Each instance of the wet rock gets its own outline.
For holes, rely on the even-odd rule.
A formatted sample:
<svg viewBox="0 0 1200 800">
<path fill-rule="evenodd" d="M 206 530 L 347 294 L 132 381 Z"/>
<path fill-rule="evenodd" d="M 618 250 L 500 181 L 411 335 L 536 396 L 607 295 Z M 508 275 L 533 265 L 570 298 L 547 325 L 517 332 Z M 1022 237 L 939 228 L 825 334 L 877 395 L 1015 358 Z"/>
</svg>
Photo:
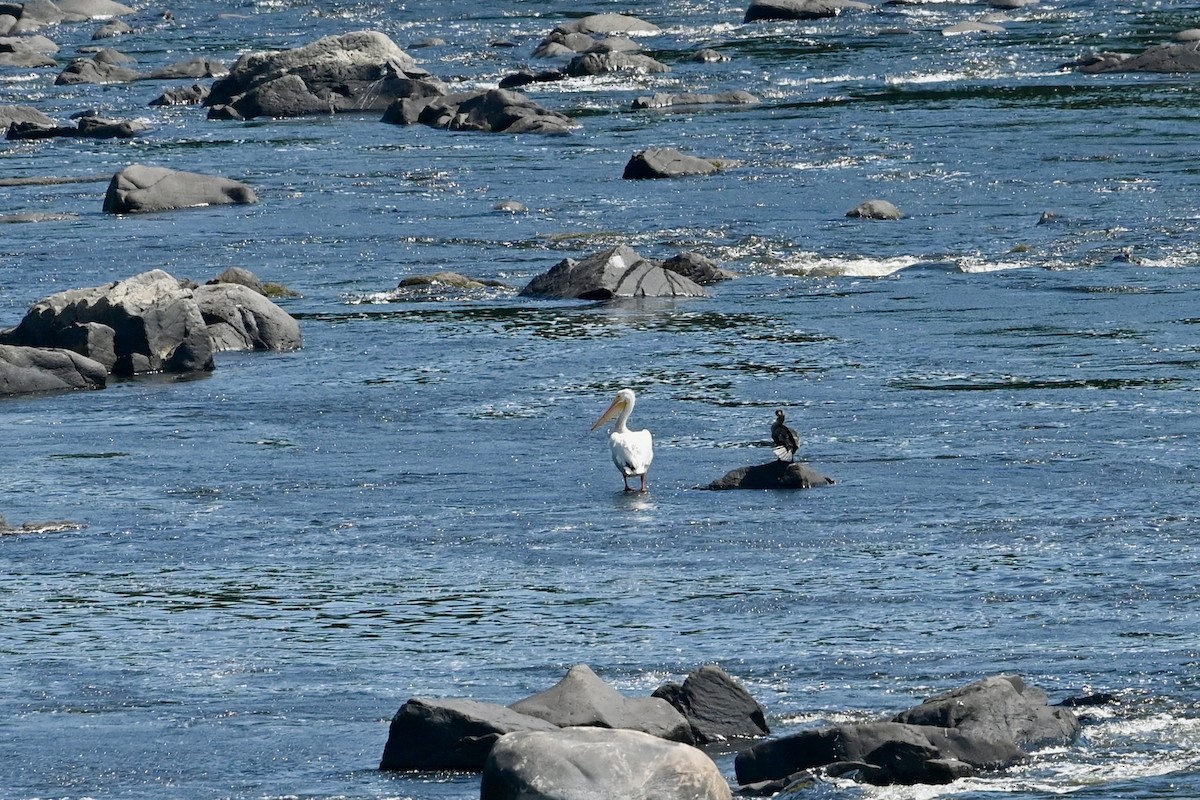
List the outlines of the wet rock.
<svg viewBox="0 0 1200 800">
<path fill-rule="evenodd" d="M 512 710 L 548 721 L 560 727 L 589 726 L 640 731 L 656 737 L 690 744 L 693 740 L 691 725 L 684 716 L 667 702 L 659 697 L 639 698 L 626 697 L 603 681 L 584 663 L 571 668 L 563 679 L 553 687 L 509 705 Z"/>
<path fill-rule="evenodd" d="M 471 700 L 432 700 L 413 698 L 404 703 L 392 719 L 379 768 L 386 771 L 421 770 L 450 770 L 481 771 L 494 744 L 503 736 L 520 731 L 556 731 L 558 727 L 539 718 L 525 715 L 503 706 Z"/>
<path fill-rule="evenodd" d="M 60 23 L 67 19 L 67 15 L 51 0 L 28 0 L 20 5 L 20 13 L 15 22 L 8 32 L 13 35 L 22 35 L 41 30 Z"/>
<path fill-rule="evenodd" d="M 632 104 L 632 109 L 652 109 L 682 106 L 713 105 L 723 104 L 728 105 L 752 105 L 761 102 L 759 98 L 748 92 L 739 90 L 715 94 L 700 94 L 692 93 L 674 94 L 660 93 L 648 96 L 642 96 L 635 99 Z"/>
<path fill-rule="evenodd" d="M 46 37 L 37 35 L 19 36 L 2 35 L 0 39 L 0 66 L 6 66 L 24 68 L 36 68 L 56 66 L 57 62 L 52 56 L 60 50 L 55 43 Z M 0 22 L 0 33 L 4 32 L 4 26 Z"/>
<path fill-rule="evenodd" d="M 1107 62 L 1099 69 L 1084 70 L 1094 72 L 1138 72 L 1161 73 L 1187 73 L 1200 72 L 1200 51 L 1193 42 L 1166 44 L 1151 48 L 1138 55 Z"/>
<path fill-rule="evenodd" d="M 90 58 L 73 60 L 55 79 L 55 85 L 98 84 L 110 84 L 131 82 L 138 79 L 139 73 L 128 65 L 136 63 L 133 59 L 114 50 L 106 48 L 96 53 Z"/>
<path fill-rule="evenodd" d="M 157 98 L 151 101 L 148 105 L 155 106 L 196 105 L 202 104 L 209 94 L 210 87 L 199 84 L 195 84 L 189 87 L 178 87 L 169 89 Z"/>
<path fill-rule="evenodd" d="M 571 728 L 558 731 L 512 733 L 500 739 L 492 749 L 483 771 L 480 793 L 481 800 L 580 800 L 584 798 L 652 798 L 656 800 L 731 800 L 730 787 L 711 758 L 692 746 L 662 740 L 636 731 Z"/>
<path fill-rule="evenodd" d="M 564 134 L 579 127 L 578 123 L 566 116 L 546 109 L 525 95 L 504 89 L 492 89 L 480 92 L 447 95 L 428 99 L 419 109 L 417 104 L 404 101 L 392 105 L 384 114 L 383 121 L 395 124 L 411 124 L 415 122 L 449 130 L 486 132 Z"/>
<path fill-rule="evenodd" d="M 994 34 L 1005 33 L 1006 29 L 1002 25 L 978 20 L 960 22 L 944 27 L 941 31 L 942 35 L 947 36 L 976 33 L 983 33 Z"/>
<path fill-rule="evenodd" d="M 1079 721 L 1068 708 L 1049 706 L 1046 694 L 1039 689 L 1027 686 L 1019 676 L 993 676 L 931 698 L 918 706 L 895 716 L 892 721 L 908 724 L 956 729 L 973 735 L 1010 740 L 1025 749 L 1071 743 L 1079 732 Z"/>
<path fill-rule="evenodd" d="M 700 254 L 691 251 L 678 254 L 664 261 L 662 265 L 667 270 L 683 276 L 703 286 L 718 283 L 736 277 L 730 272 L 723 269 L 714 261 Z"/>
<path fill-rule="evenodd" d="M 61 348 L 46 348 L 0 344 L 0 395 L 13 395 L 30 393 L 79 389 L 100 389 L 106 386 L 108 371 L 104 364 L 70 350 Z M 10 532 L 0 529 L 0 533 Z"/>
<path fill-rule="evenodd" d="M 846 11 L 866 11 L 872 8 L 869 4 L 852 0 L 753 0 L 745 14 L 743 22 L 752 22 L 766 20 L 811 20 L 835 17 Z"/>
<path fill-rule="evenodd" d="M 715 63 L 732 61 L 731 57 L 711 48 L 704 48 L 697 51 L 691 56 L 690 60 L 695 62 L 704 63 Z"/>
<path fill-rule="evenodd" d="M 848 212 L 844 215 L 849 218 L 856 218 L 876 220 L 900 220 L 903 216 L 902 212 L 893 204 L 886 200 L 875 199 L 866 201 Z"/>
<path fill-rule="evenodd" d="M 251 204 L 257 202 L 257 196 L 252 188 L 243 183 L 225 178 L 135 164 L 122 170 L 111 179 L 102 210 L 106 213 L 131 213 L 160 211 L 221 204 Z"/>
<path fill-rule="evenodd" d="M 714 490 L 738 489 L 757 490 L 791 490 L 833 485 L 835 481 L 805 465 L 800 463 L 775 460 L 764 464 L 746 466 L 735 469 L 709 484 L 706 488 Z"/>
<path fill-rule="evenodd" d="M 723 669 L 716 665 L 705 665 L 688 674 L 682 684 L 667 683 L 656 689 L 652 696 L 664 699 L 684 715 L 690 724 L 695 742 L 702 744 L 738 739 L 762 737 L 770 732 L 763 709 L 755 699 Z"/>
<path fill-rule="evenodd" d="M 56 124 L 54 120 L 34 107 L 17 105 L 0 106 L 0 130 L 7 130 L 11 123 L 25 123 L 43 127 L 52 127 Z"/>
<path fill-rule="evenodd" d="M 246 119 L 263 116 L 279 118 L 345 112 L 383 111 L 397 100 L 445 92 L 445 87 L 381 32 L 359 31 L 324 38 L 303 47 L 282 51 L 248 53 L 239 57 L 227 75 L 215 82 L 205 104 L 210 107 L 209 118 Z"/>
<path fill-rule="evenodd" d="M 102 19 L 122 16 L 135 13 L 136 9 L 111 0 L 55 0 L 55 4 L 64 15 L 66 22 L 81 22 L 96 19 Z"/>
<path fill-rule="evenodd" d="M 637 53 L 612 51 L 601 53 L 591 52 L 576 56 L 567 65 L 564 71 L 570 77 L 583 77 L 625 72 L 635 72 L 641 74 L 654 74 L 670 72 L 670 67 L 648 56 Z"/>
<path fill-rule="evenodd" d="M 41 521 L 28 521 L 18 526 L 11 525 L 0 515 L 0 536 L 23 534 L 32 534 L 52 532 L 58 532 L 81 529 L 86 526 L 80 523 L 65 520 Z"/>
<path fill-rule="evenodd" d="M 138 121 L 108 119 L 96 116 L 86 115 L 78 119 L 75 126 L 46 125 L 30 122 L 15 122 L 10 125 L 5 137 L 10 140 L 26 140 L 56 138 L 91 138 L 95 139 L 132 138 L 148 131 L 150 127 L 145 123 Z"/>
<path fill-rule="evenodd" d="M 522 72 L 512 74 L 505 77 L 498 84 L 499 89 L 513 89 L 530 84 L 560 81 L 568 77 L 560 70 L 548 70 L 537 73 Z"/>
<path fill-rule="evenodd" d="M 266 292 L 262 281 L 256 274 L 249 270 L 241 267 L 230 267 L 214 278 L 208 281 L 207 285 L 222 284 L 237 284 L 249 288 L 257 293 L 265 296 Z"/>
<path fill-rule="evenodd" d="M 701 286 L 687 278 L 664 269 L 661 265 L 646 260 L 627 246 L 622 245 L 592 255 L 579 262 L 566 258 L 544 273 L 535 277 L 519 292 L 522 296 L 593 300 L 609 300 L 617 298 L 662 297 L 706 297 L 710 294 Z"/>
<path fill-rule="evenodd" d="M 1013 765 L 1025 758 L 1025 753 L 1012 741 L 971 735 L 958 730 L 887 722 L 867 722 L 841 725 L 806 731 L 762 742 L 740 752 L 735 759 L 735 769 L 739 785 L 780 779 L 804 770 L 849 762 L 869 764 L 871 755 L 886 745 L 893 753 L 900 744 L 910 747 L 909 753 L 922 762 L 935 758 L 959 761 L 978 769 L 998 769 Z"/>
<path fill-rule="evenodd" d="M 729 160 L 708 159 L 687 155 L 673 148 L 648 148 L 634 154 L 626 164 L 623 174 L 623 179 L 663 179 L 710 175 L 737 163 Z"/>
<path fill-rule="evenodd" d="M 228 74 L 228 68 L 223 62 L 197 57 L 173 64 L 139 75 L 139 80 L 165 80 L 211 78 L 217 78 Z"/>
<path fill-rule="evenodd" d="M 524 214 L 529 212 L 529 208 L 525 204 L 515 200 L 505 200 L 496 204 L 492 210 L 514 214 Z"/>
<path fill-rule="evenodd" d="M 95 31 L 91 37 L 93 41 L 116 37 L 132 33 L 134 29 L 127 23 L 122 20 L 114 19 L 101 26 Z"/>
</svg>

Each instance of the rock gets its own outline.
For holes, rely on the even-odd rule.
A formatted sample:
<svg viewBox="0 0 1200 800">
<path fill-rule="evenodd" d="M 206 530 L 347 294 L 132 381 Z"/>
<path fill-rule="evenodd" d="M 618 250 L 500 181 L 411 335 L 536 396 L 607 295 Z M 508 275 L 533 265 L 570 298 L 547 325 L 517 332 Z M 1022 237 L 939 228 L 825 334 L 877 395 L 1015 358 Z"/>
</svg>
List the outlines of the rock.
<svg viewBox="0 0 1200 800">
<path fill-rule="evenodd" d="M 538 718 L 524 715 L 503 706 L 470 700 L 428 700 L 413 698 L 404 703 L 393 718 L 379 767 L 383 771 L 420 770 L 452 770 L 481 771 L 494 744 L 503 736 L 520 731 L 557 731 L 557 726 Z"/>
<path fill-rule="evenodd" d="M 695 52 L 689 60 L 701 63 L 715 63 L 732 61 L 731 57 L 711 48 L 704 48 Z"/>
<path fill-rule="evenodd" d="M 564 70 L 568 77 L 580 77 L 601 75 L 622 72 L 635 72 L 643 74 L 654 74 L 670 72 L 672 68 L 648 56 L 636 53 L 614 51 L 601 53 L 585 53 L 572 58 Z"/>
<path fill-rule="evenodd" d="M 533 54 L 534 58 L 551 58 L 563 56 L 570 56 L 588 51 L 598 42 L 593 36 L 579 32 L 555 30 L 548 36 L 534 49 Z"/>
<path fill-rule="evenodd" d="M 1200 28 L 1191 28 L 1179 31 L 1172 35 L 1172 40 L 1178 42 L 1195 42 L 1200 41 Z"/>
<path fill-rule="evenodd" d="M 532 279 L 520 293 L 523 296 L 600 300 L 641 297 L 704 297 L 709 295 L 705 289 L 689 279 L 666 270 L 659 265 L 645 260 L 629 247 L 623 245 L 590 255 L 580 263 L 570 259 L 563 260 L 546 272 Z"/>
<path fill-rule="evenodd" d="M 0 536 L 5 536 L 19 534 L 29 534 L 53 532 L 60 532 L 70 530 L 78 530 L 84 528 L 83 524 L 65 520 L 59 520 L 40 522 L 26 522 L 18 526 L 9 525 L 4 517 L 0 515 Z"/>
<path fill-rule="evenodd" d="M 497 282 L 482 282 L 454 272 L 443 271 L 434 274 L 411 276 L 405 278 L 400 281 L 397 288 L 407 288 L 437 285 L 465 290 L 478 290 L 498 286 Z"/>
<path fill-rule="evenodd" d="M 1074 61 L 1064 63 L 1059 65 L 1059 69 L 1074 69 L 1089 74 L 1120 71 L 1120 65 L 1133 57 L 1129 54 L 1112 52 L 1095 52 L 1082 57 Z"/>
<path fill-rule="evenodd" d="M 522 732 L 507 734 L 494 745 L 482 772 L 480 800 L 598 800 L 602 798 L 620 798 L 624 800 L 731 800 L 731 789 L 711 758 L 690 745 L 665 741 L 636 731 L 572 728 L 550 732 Z"/>
<path fill-rule="evenodd" d="M 135 9 L 112 0 L 55 0 L 55 4 L 64 15 L 66 21 L 81 22 L 90 20 L 122 16 L 135 13 Z"/>
<path fill-rule="evenodd" d="M 132 26 L 122 20 L 116 19 L 109 21 L 97 29 L 91 37 L 93 41 L 125 35 L 133 32 Z"/>
<path fill-rule="evenodd" d="M 698 284 L 702 285 L 709 285 L 731 279 L 735 276 L 718 266 L 714 261 L 702 255 L 692 252 L 683 252 L 664 261 L 662 265 L 665 269 L 688 278 Z"/>
<path fill-rule="evenodd" d="M 227 75 L 214 83 L 205 104 L 211 107 L 209 118 L 247 119 L 262 116 L 279 118 L 345 112 L 383 111 L 396 100 L 445 93 L 445 87 L 381 32 L 360 31 L 325 38 L 292 50 L 249 53 L 239 57 Z"/>
<path fill-rule="evenodd" d="M 761 102 L 759 98 L 747 92 L 739 90 L 716 94 L 701 94 L 687 93 L 674 95 L 663 93 L 635 98 L 632 104 L 633 109 L 650 109 L 685 106 L 725 104 L 732 105 L 752 105 Z"/>
<path fill-rule="evenodd" d="M 578 127 L 578 123 L 559 113 L 547 110 L 523 94 L 503 89 L 491 89 L 482 92 L 451 95 L 434 99 L 425 106 L 416 118 L 418 122 L 436 127 L 462 131 L 565 134 Z M 390 107 L 384 116 L 384 122 L 392 122 L 395 115 Z M 404 120 L 406 109 L 400 108 L 399 117 Z"/>
<path fill-rule="evenodd" d="M 192 291 L 212 339 L 214 351 L 287 351 L 302 348 L 302 337 L 298 322 L 259 291 L 247 286 L 235 283 L 216 283 L 197 287 Z"/>
<path fill-rule="evenodd" d="M 1090 71 L 1108 72 L 1190 73 L 1200 72 L 1200 52 L 1194 42 L 1166 44 L 1151 48 L 1137 55 L 1107 63 L 1102 69 Z"/>
<path fill-rule="evenodd" d="M 846 213 L 845 217 L 878 220 L 900 220 L 904 215 L 894 204 L 885 200 L 874 199 L 866 201 Z"/>
<path fill-rule="evenodd" d="M 35 108 L 29 106 L 11 105 L 0 106 L 0 130 L 6 130 L 14 122 L 31 124 L 42 127 L 53 127 L 55 124 L 54 120 Z"/>
<path fill-rule="evenodd" d="M 208 78 L 218 78 L 228 74 L 228 69 L 224 63 L 200 57 L 196 57 L 148 72 L 139 76 L 139 80 L 166 80 Z"/>
<path fill-rule="evenodd" d="M 22 35 L 61 23 L 66 19 L 66 15 L 52 0 L 28 0 L 21 4 L 21 10 L 15 25 L 10 29 L 9 33 L 15 35 Z"/>
<path fill-rule="evenodd" d="M 222 204 L 252 204 L 257 202 L 257 196 L 252 188 L 243 183 L 229 179 L 156 167 L 134 164 L 120 171 L 111 179 L 102 209 L 106 213 L 130 213 L 159 211 Z"/>
<path fill-rule="evenodd" d="M 811 730 L 761 742 L 739 753 L 735 759 L 735 769 L 739 785 L 783 778 L 808 769 L 846 762 L 870 763 L 870 756 L 884 746 L 895 748 L 900 744 L 917 747 L 923 761 L 933 757 L 959 761 L 978 769 L 999 769 L 1019 763 L 1026 755 L 1013 741 L 971 735 L 959 730 L 888 722 L 867 722 L 839 725 L 817 730 Z"/>
<path fill-rule="evenodd" d="M 803 489 L 814 487 L 833 485 L 835 480 L 817 472 L 804 464 L 776 460 L 765 464 L 740 467 L 729 472 L 721 478 L 709 484 L 706 488 L 713 490 L 737 489 L 762 490 Z"/>
<path fill-rule="evenodd" d="M 1079 707 L 1089 707 L 1116 703 L 1118 699 L 1115 694 L 1104 692 L 1100 692 L 1078 696 L 1073 696 L 1066 699 L 1057 705 L 1070 708 Z"/>
<path fill-rule="evenodd" d="M 510 199 L 499 202 L 492 209 L 500 212 L 506 212 L 512 214 L 525 214 L 529 212 L 529 208 L 522 202 Z"/>
<path fill-rule="evenodd" d="M 958 778 L 969 777 L 977 774 L 977 770 L 970 765 L 952 758 L 943 758 L 935 747 L 916 743 L 892 740 L 885 743 L 865 756 L 865 764 L 870 768 L 864 771 L 863 777 L 866 782 L 876 785 L 905 785 L 924 784 L 945 785 Z"/>
<path fill-rule="evenodd" d="M 765 20 L 811 20 L 835 17 L 846 11 L 866 11 L 872 8 L 869 4 L 852 0 L 753 0 L 745 13 L 743 23 Z"/>
<path fill-rule="evenodd" d="M 1039 0 L 987 0 L 990 7 L 1008 10 L 1014 10 L 1035 4 Z"/>
<path fill-rule="evenodd" d="M 8 67 L 32 69 L 57 66 L 57 60 L 45 54 L 22 48 L 7 50 L 0 48 L 0 67 Z"/>
<path fill-rule="evenodd" d="M 732 739 L 762 737 L 770 732 L 762 707 L 748 692 L 721 668 L 715 665 L 705 665 L 687 675 L 682 685 L 667 683 L 657 689 L 652 695 L 665 700 L 682 713 L 691 725 L 694 739 L 700 745 Z"/>
<path fill-rule="evenodd" d="M 9 395 L 75 389 L 100 389 L 106 386 L 108 371 L 104 365 L 92 359 L 67 349 L 34 347 L 0 344 L 0 395 Z"/>
<path fill-rule="evenodd" d="M 139 72 L 127 66 L 134 61 L 112 49 L 103 49 L 90 58 L 73 60 L 55 79 L 55 85 L 98 84 L 111 84 L 131 82 L 139 79 Z"/>
<path fill-rule="evenodd" d="M 981 21 L 965 21 L 944 27 L 941 31 L 942 35 L 947 36 L 974 33 L 1005 33 L 1006 29 L 1002 25 Z"/>
<path fill-rule="evenodd" d="M 116 120 L 87 115 L 78 119 L 75 126 L 67 126 L 45 125 L 27 122 L 15 122 L 10 125 L 5 137 L 10 140 L 21 140 L 59 138 L 91 138 L 96 139 L 119 138 L 132 138 L 149 130 L 149 125 L 138 121 Z"/>
<path fill-rule="evenodd" d="M 687 155 L 673 148 L 648 148 L 634 154 L 626 164 L 622 178 L 627 179 L 660 179 L 710 175 L 736 163 L 718 159 L 708 159 Z"/>
<path fill-rule="evenodd" d="M 259 294 L 266 296 L 266 292 L 260 278 L 250 270 L 239 267 L 230 267 L 208 282 L 209 285 L 220 284 L 238 284 L 251 289 Z"/>
<path fill-rule="evenodd" d="M 567 76 L 560 70 L 548 70 L 538 73 L 519 72 L 509 75 L 501 79 L 498 85 L 499 89 L 513 89 L 525 85 L 563 80 Z"/>
<path fill-rule="evenodd" d="M 199 84 L 195 84 L 190 87 L 179 87 L 168 89 L 161 95 L 148 104 L 152 106 L 198 105 L 203 103 L 210 92 L 210 87 Z"/>
<path fill-rule="evenodd" d="M 970 734 L 992 738 L 1005 738 L 1025 749 L 1068 744 L 1078 735 L 1080 725 L 1076 717 L 1068 708 L 1049 706 L 1046 694 L 1039 689 L 1027 686 L 1019 676 L 993 676 L 931 698 L 917 707 L 896 715 L 892 721 L 910 724 L 953 728 Z"/>
<path fill-rule="evenodd" d="M 661 698 L 628 698 L 602 681 L 586 664 L 573 666 L 561 681 L 551 688 L 509 705 L 512 710 L 548 721 L 560 727 L 589 726 L 640 731 L 659 738 L 688 743 L 693 741 L 690 724 L 682 714 Z"/>
<path fill-rule="evenodd" d="M 162 270 L 152 270 L 128 279 L 98 287 L 61 292 L 38 301 L 26 314 L 19 325 L 5 336 L 6 343 L 37 347 L 61 347 L 73 350 L 100 362 L 114 374 L 129 375 L 151 372 L 183 372 L 213 370 L 213 344 L 203 317 L 190 288 Z"/>
<path fill-rule="evenodd" d="M 557 26 L 555 30 L 563 33 L 598 34 L 607 35 L 619 33 L 641 35 L 655 35 L 661 33 L 659 26 L 636 17 L 613 13 L 602 13 L 589 15 L 568 23 Z"/>
</svg>

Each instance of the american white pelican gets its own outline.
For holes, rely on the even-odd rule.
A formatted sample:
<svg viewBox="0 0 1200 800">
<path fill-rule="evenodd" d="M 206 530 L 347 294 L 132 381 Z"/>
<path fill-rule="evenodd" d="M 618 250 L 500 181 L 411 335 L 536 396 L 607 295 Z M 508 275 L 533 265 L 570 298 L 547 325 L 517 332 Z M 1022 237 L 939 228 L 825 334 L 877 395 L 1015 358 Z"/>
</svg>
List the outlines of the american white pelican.
<svg viewBox="0 0 1200 800">
<path fill-rule="evenodd" d="M 771 427 L 771 433 L 774 453 L 777 459 L 781 460 L 793 461 L 800 445 L 799 439 L 795 431 L 785 424 L 785 412 L 780 409 L 775 412 L 776 418 Z"/>
<path fill-rule="evenodd" d="M 635 404 L 635 393 L 630 389 L 621 389 L 612 403 L 591 428 L 594 431 L 616 416 L 618 421 L 610 435 L 610 444 L 613 461 L 622 474 L 625 484 L 625 492 L 633 491 L 628 483 L 629 478 L 635 476 L 640 478 L 640 492 L 646 492 L 646 474 L 653 459 L 652 434 L 647 430 L 631 430 L 626 426 Z"/>
</svg>

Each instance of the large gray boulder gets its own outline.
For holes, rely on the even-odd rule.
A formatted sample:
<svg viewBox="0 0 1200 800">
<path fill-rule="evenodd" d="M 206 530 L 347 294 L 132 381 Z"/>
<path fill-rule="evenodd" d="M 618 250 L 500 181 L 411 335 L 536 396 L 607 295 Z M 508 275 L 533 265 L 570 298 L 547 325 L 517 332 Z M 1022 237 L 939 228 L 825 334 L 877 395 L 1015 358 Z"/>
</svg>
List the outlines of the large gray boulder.
<svg viewBox="0 0 1200 800">
<path fill-rule="evenodd" d="M 501 738 L 492 749 L 482 773 L 480 800 L 600 800 L 607 797 L 625 800 L 731 800 L 731 789 L 710 756 L 689 745 L 666 741 L 636 731 L 570 728 L 558 731 L 513 733 Z"/>
<path fill-rule="evenodd" d="M 1133 72 L 1166 73 L 1187 73 L 1200 72 L 1200 53 L 1195 42 L 1174 42 L 1153 47 L 1136 55 L 1103 53 L 1094 55 L 1069 65 L 1077 67 L 1081 71 L 1091 73 Z"/>
<path fill-rule="evenodd" d="M 384 34 L 372 31 L 358 31 L 324 38 L 302 47 L 283 51 L 255 52 L 240 56 L 225 77 L 216 81 L 204 103 L 211 108 L 209 118 L 244 119 L 265 116 L 278 118 L 349 112 L 384 111 L 394 100 L 427 94 L 431 83 L 439 94 L 446 89 Z"/>
<path fill-rule="evenodd" d="M 107 48 L 99 51 L 89 58 L 81 58 L 73 61 L 56 77 L 55 85 L 98 84 L 110 84 L 131 82 L 138 79 L 140 73 L 131 66 L 136 62 L 131 58 L 115 50 Z"/>
<path fill-rule="evenodd" d="M 40 348 L 0 344 L 0 395 L 12 395 L 36 392 L 55 391 L 74 389 L 98 389 L 105 388 L 108 372 L 105 365 L 70 350 L 57 348 Z"/>
<path fill-rule="evenodd" d="M 791 490 L 833 485 L 836 481 L 801 463 L 776 460 L 765 464 L 744 466 L 730 471 L 720 478 L 709 484 L 706 488 L 716 490 L 735 489 L 758 490 Z"/>
<path fill-rule="evenodd" d="M 20 13 L 15 24 L 8 33 L 15 35 L 23 35 L 56 25 L 66 20 L 67 16 L 52 0 L 27 0 L 20 5 Z"/>
<path fill-rule="evenodd" d="M 25 123 L 48 127 L 52 127 L 56 124 L 53 119 L 37 109 L 30 106 L 10 105 L 0 106 L 0 130 L 6 131 L 12 123 Z"/>
<path fill-rule="evenodd" d="M 1026 685 L 1019 676 L 1005 675 L 990 677 L 933 697 L 916 707 L 895 716 L 892 721 L 910 724 L 954 728 L 965 733 L 995 738 L 1004 737 L 1027 749 L 1068 744 L 1076 738 L 1080 729 L 1078 718 L 1068 707 L 1051 707 L 1044 691 Z"/>
<path fill-rule="evenodd" d="M 744 23 L 765 20 L 811 20 L 835 17 L 846 11 L 866 11 L 872 8 L 869 4 L 852 0 L 753 0 L 744 16 Z"/>
<path fill-rule="evenodd" d="M 683 276 L 703 286 L 717 283 L 732 279 L 734 274 L 722 268 L 714 261 L 698 253 L 686 250 L 666 260 L 661 265 L 667 270 Z"/>
<path fill-rule="evenodd" d="M 413 698 L 402 705 L 393 718 L 379 768 L 386 771 L 427 770 L 446 770 L 481 771 L 495 742 L 505 735 L 520 731 L 557 731 L 557 726 L 539 718 L 522 714 L 503 706 L 466 699 L 454 700 L 432 700 Z"/>
<path fill-rule="evenodd" d="M 512 704 L 508 707 L 519 713 L 543 719 L 560 727 L 589 726 L 640 731 L 659 738 L 689 743 L 693 741 L 690 723 L 683 715 L 666 701 L 658 697 L 636 698 L 626 697 L 603 681 L 584 663 L 571 668 L 563 679 L 553 687 Z"/>
<path fill-rule="evenodd" d="M 224 204 L 252 204 L 258 201 L 256 193 L 248 185 L 231 179 L 138 164 L 134 164 L 123 169 L 111 178 L 102 209 L 106 213 L 152 212 Z"/>
<path fill-rule="evenodd" d="M 730 160 L 702 158 L 685 154 L 674 148 L 664 147 L 662 148 L 649 148 L 636 152 L 626 164 L 622 178 L 632 180 L 677 178 L 710 175 L 735 164 Z"/>
<path fill-rule="evenodd" d="M 156 372 L 181 372 L 208 371 L 214 368 L 212 339 L 189 286 L 161 270 L 152 270 L 128 279 L 93 288 L 63 291 L 43 299 L 33 305 L 17 327 L 5 335 L 5 342 L 32 347 L 67 348 L 99 361 L 112 373 L 122 375 Z"/>
<path fill-rule="evenodd" d="M 718 665 L 705 665 L 688 674 L 682 684 L 669 682 L 656 689 L 652 696 L 665 700 L 682 713 L 692 726 L 693 737 L 699 745 L 730 740 L 762 737 L 770 732 L 763 709 L 748 691 Z"/>
<path fill-rule="evenodd" d="M 688 278 L 665 269 L 659 264 L 647 261 L 629 247 L 621 245 L 605 251 L 598 252 L 581 261 L 566 259 L 530 281 L 519 293 L 523 296 L 592 300 L 608 300 L 616 298 L 664 297 L 706 297 L 710 294 L 701 286 Z"/>
<path fill-rule="evenodd" d="M 96 19 L 107 19 L 132 14 L 136 9 L 113 0 L 55 0 L 55 4 L 65 17 L 65 21 L 72 22 L 81 22 Z"/>
<path fill-rule="evenodd" d="M 734 760 L 738 782 L 743 785 L 785 778 L 801 771 L 849 762 L 882 765 L 883 756 L 894 756 L 897 745 L 904 745 L 920 756 L 920 761 L 939 760 L 961 762 L 979 769 L 1000 769 L 1017 763 L 1025 758 L 1025 752 L 1009 739 L 977 736 L 950 728 L 910 725 L 893 722 L 867 722 L 840 725 L 802 732 L 761 742 L 739 753 Z"/>
<path fill-rule="evenodd" d="M 214 351 L 286 351 L 302 348 L 302 338 L 299 322 L 261 293 L 247 286 L 236 283 L 214 283 L 196 287 L 192 292 L 212 339 Z"/>
</svg>

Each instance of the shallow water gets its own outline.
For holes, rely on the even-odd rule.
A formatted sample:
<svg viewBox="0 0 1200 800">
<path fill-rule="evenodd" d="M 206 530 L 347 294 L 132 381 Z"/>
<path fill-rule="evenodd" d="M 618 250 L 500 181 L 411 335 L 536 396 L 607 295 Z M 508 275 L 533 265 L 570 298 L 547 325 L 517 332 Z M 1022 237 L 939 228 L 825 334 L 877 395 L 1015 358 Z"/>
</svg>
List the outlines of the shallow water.
<svg viewBox="0 0 1200 800">
<path fill-rule="evenodd" d="M 202 281 L 235 264 L 300 292 L 282 304 L 301 320 L 306 348 L 294 354 L 221 354 L 211 377 L 116 382 L 102 392 L 8 399 L 0 404 L 2 514 L 12 523 L 67 518 L 83 529 L 0 538 L 0 753 L 3 797 L 472 798 L 476 777 L 377 773 L 390 715 L 411 695 L 511 702 L 553 683 L 582 661 L 623 691 L 641 695 L 705 662 L 718 661 L 763 703 L 775 732 L 900 710 L 928 695 L 997 672 L 1018 672 L 1058 700 L 1092 690 L 1118 693 L 1120 704 L 1091 713 L 1081 741 L 1006 774 L 942 787 L 879 790 L 829 782 L 812 796 L 1194 798 L 1199 791 L 1197 484 L 1200 206 L 1195 199 L 1196 82 L 1189 76 L 1083 76 L 1056 68 L 1092 49 L 1140 50 L 1195 21 L 1163 4 L 1043 2 L 1014 16 L 1001 37 L 941 37 L 940 27 L 986 10 L 964 2 L 901 6 L 822 23 L 741 25 L 742 7 L 700 1 L 677 8 L 593 6 L 637 14 L 666 28 L 646 45 L 672 73 L 541 86 L 529 94 L 583 123 L 570 137 L 486 136 L 382 125 L 375 117 L 211 123 L 198 108 L 147 109 L 165 86 L 53 87 L 54 70 L 0 72 L 0 103 L 30 103 L 61 119 L 85 107 L 153 122 L 153 134 L 130 141 L 61 140 L 0 146 L 3 177 L 98 176 L 101 181 L 5 188 L 0 215 L 31 211 L 77 215 L 67 221 L 1 226 L 0 325 L 14 324 L 38 297 L 158 268 Z M 446 45 L 410 50 L 435 74 L 479 87 L 528 65 L 534 45 L 576 6 L 511 1 L 486 12 L 456 1 L 439 10 L 347 4 L 175 5 L 172 25 L 148 7 L 135 17 L 140 33 L 114 43 L 149 68 L 201 54 L 220 59 L 370 26 L 404 45 L 437 35 Z M 406 276 L 448 269 L 518 287 L 558 261 L 620 243 L 656 259 L 694 248 L 739 274 L 703 301 L 607 305 L 530 301 L 502 291 L 474 298 L 376 302 Z M 134 161 L 230 176 L 254 185 L 259 205 L 133 217 L 100 214 L 106 177 Z M 733 467 L 769 460 L 768 431 L 775 407 L 787 408 L 810 465 L 838 479 L 834 487 L 793 494 L 696 490 Z M 592 422 L 622 385 L 640 393 L 633 424 L 653 429 L 657 452 L 647 496 L 626 496 Z M 621 181 L 632 151 L 662 145 L 743 164 L 704 180 Z M 743 88 L 764 99 L 753 107 L 634 113 L 628 104 L 642 93 Z M 888 197 L 908 215 L 896 224 L 849 221 L 843 213 L 869 197 Z M 53 30 L 66 59 L 94 27 Z M 732 56 L 718 65 L 686 61 L 701 46 Z M 524 216 L 494 211 L 505 198 L 527 204 Z M 715 752 L 730 777 L 733 752 Z"/>
</svg>

